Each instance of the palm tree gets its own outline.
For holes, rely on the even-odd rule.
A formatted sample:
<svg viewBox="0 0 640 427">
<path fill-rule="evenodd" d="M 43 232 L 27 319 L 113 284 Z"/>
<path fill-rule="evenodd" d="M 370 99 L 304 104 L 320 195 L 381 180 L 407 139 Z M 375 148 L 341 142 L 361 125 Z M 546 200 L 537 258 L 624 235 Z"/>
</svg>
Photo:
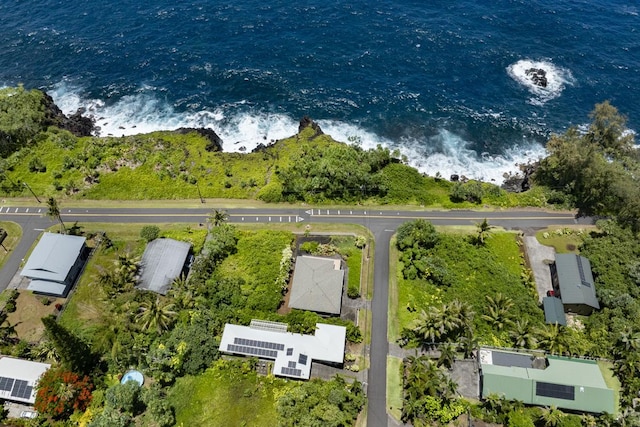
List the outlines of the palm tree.
<svg viewBox="0 0 640 427">
<path fill-rule="evenodd" d="M 559 426 L 565 416 L 565 414 L 559 410 L 554 406 L 542 412 L 540 419 L 542 422 L 544 427 L 555 427 Z"/>
<path fill-rule="evenodd" d="M 7 319 L 8 315 L 4 312 L 0 312 L 0 342 L 7 342 L 12 341 L 12 337 L 17 335 L 15 328 L 16 325 L 11 325 Z"/>
<path fill-rule="evenodd" d="M 512 299 L 505 296 L 501 293 L 497 293 L 494 297 L 488 295 L 485 297 L 487 301 L 487 313 L 483 314 L 481 317 L 488 322 L 499 331 L 503 329 L 507 326 L 513 324 L 511 310 L 513 308 L 514 304 Z"/>
<path fill-rule="evenodd" d="M 512 329 L 509 331 L 509 335 L 512 341 L 513 346 L 517 348 L 526 348 L 530 349 L 535 347 L 537 343 L 537 340 L 531 328 L 529 321 L 526 319 L 518 319 L 514 324 Z"/>
<path fill-rule="evenodd" d="M 155 329 L 160 333 L 168 329 L 171 325 L 174 319 L 177 314 L 174 310 L 174 304 L 167 300 L 163 301 L 159 296 L 154 299 L 142 302 L 139 308 L 138 313 L 135 318 L 136 322 L 140 324 L 143 331 Z"/>
<path fill-rule="evenodd" d="M 477 231 L 476 241 L 478 245 L 484 245 L 489 234 L 491 230 L 495 228 L 495 226 L 489 224 L 486 218 L 480 223 L 476 223 Z"/>
<path fill-rule="evenodd" d="M 49 361 L 59 361 L 59 356 L 53 343 L 49 340 L 43 340 L 36 346 L 31 348 L 30 353 L 31 357 L 39 360 L 44 362 Z"/>
<path fill-rule="evenodd" d="M 437 362 L 437 366 L 441 367 L 442 366 L 450 370 L 453 366 L 455 360 L 456 354 L 456 345 L 450 342 L 442 344 L 439 349 L 440 351 L 440 356 Z"/>
<path fill-rule="evenodd" d="M 208 222 L 212 224 L 215 228 L 221 225 L 227 221 L 229 217 L 227 213 L 226 212 L 222 210 L 214 209 L 211 213 L 208 218 Z"/>
<path fill-rule="evenodd" d="M 66 232 L 66 229 L 61 217 L 61 213 L 56 199 L 50 196 L 47 201 L 47 205 L 48 211 L 47 209 L 46 215 L 51 218 L 55 219 L 59 221 L 61 225 L 61 229 Z"/>
<path fill-rule="evenodd" d="M 540 337 L 538 341 L 540 347 L 553 354 L 563 354 L 567 349 L 567 344 L 564 336 L 562 327 L 557 324 L 547 325 L 539 331 Z"/>
</svg>

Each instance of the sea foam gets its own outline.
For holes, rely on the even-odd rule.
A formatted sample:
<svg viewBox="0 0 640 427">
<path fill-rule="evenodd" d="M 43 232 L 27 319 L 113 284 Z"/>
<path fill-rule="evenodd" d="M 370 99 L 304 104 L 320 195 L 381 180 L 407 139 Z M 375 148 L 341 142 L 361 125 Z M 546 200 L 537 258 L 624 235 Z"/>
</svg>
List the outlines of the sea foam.
<svg viewBox="0 0 640 427">
<path fill-rule="evenodd" d="M 133 95 L 128 95 L 109 105 L 102 101 L 83 97 L 79 88 L 63 83 L 57 85 L 49 92 L 58 106 L 67 114 L 72 114 L 80 108 L 85 109 L 85 114 L 94 117 L 101 136 L 125 136 L 162 130 L 174 130 L 181 127 L 211 128 L 223 139 L 223 150 L 227 152 L 249 152 L 260 144 L 267 144 L 293 135 L 297 132 L 298 120 L 284 114 L 256 111 L 244 102 L 223 105 L 213 110 L 203 110 L 191 112 L 180 112 L 168 104 L 157 99 L 153 93 L 142 91 Z M 324 133 L 331 135 L 336 140 L 358 145 L 365 149 L 374 148 L 379 145 L 399 152 L 410 164 L 421 172 L 431 176 L 438 174 L 445 178 L 455 174 L 485 181 L 499 183 L 503 182 L 505 173 L 516 172 L 519 164 L 545 156 L 544 147 L 536 142 L 520 141 L 498 155 L 476 152 L 468 147 L 472 144 L 454 132 L 441 128 L 436 135 L 428 138 L 403 138 L 399 140 L 388 139 L 358 125 L 337 120 L 317 120 Z M 439 147 L 436 152 L 432 147 Z"/>
<path fill-rule="evenodd" d="M 547 102 L 560 96 L 567 85 L 573 85 L 575 80 L 570 70 L 555 65 L 551 62 L 546 60 L 538 61 L 527 59 L 522 59 L 512 64 L 507 67 L 507 72 L 511 78 L 528 89 L 533 96 L 529 99 L 529 103 L 536 105 L 543 105 Z M 541 69 L 546 72 L 547 86 L 543 87 L 534 84 L 531 78 L 526 71 L 531 69 Z"/>
</svg>

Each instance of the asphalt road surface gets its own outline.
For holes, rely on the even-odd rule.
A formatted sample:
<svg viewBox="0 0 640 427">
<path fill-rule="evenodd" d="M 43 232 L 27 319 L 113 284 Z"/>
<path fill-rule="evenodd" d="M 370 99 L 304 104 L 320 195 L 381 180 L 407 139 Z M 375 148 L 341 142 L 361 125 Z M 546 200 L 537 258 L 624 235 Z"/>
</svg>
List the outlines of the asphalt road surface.
<svg viewBox="0 0 640 427">
<path fill-rule="evenodd" d="M 490 224 L 508 229 L 528 230 L 542 228 L 552 225 L 566 225 L 580 223 L 591 224 L 590 218 L 577 219 L 570 213 L 535 210 L 512 210 L 487 212 L 465 211 L 416 211 L 297 208 L 249 209 L 228 209 L 217 207 L 226 211 L 232 223 L 343 223 L 359 224 L 369 228 L 375 237 L 376 247 L 374 273 L 374 290 L 372 303 L 372 329 L 370 349 L 370 366 L 368 376 L 368 425 L 374 427 L 390 425 L 386 402 L 386 360 L 388 352 L 387 330 L 388 310 L 389 246 L 390 238 L 400 224 L 410 220 L 421 218 L 431 221 L 434 225 L 474 225 L 486 218 Z M 67 225 L 77 222 L 130 223 L 205 223 L 214 206 L 201 209 L 161 208 L 125 208 L 121 209 L 95 208 L 60 209 L 62 218 Z M 45 216 L 46 208 L 41 206 L 27 207 L 4 207 L 0 208 L 0 221 L 15 221 L 23 227 L 22 239 L 0 273 L 0 291 L 5 289 L 19 268 L 22 259 L 42 231 L 56 222 Z"/>
</svg>

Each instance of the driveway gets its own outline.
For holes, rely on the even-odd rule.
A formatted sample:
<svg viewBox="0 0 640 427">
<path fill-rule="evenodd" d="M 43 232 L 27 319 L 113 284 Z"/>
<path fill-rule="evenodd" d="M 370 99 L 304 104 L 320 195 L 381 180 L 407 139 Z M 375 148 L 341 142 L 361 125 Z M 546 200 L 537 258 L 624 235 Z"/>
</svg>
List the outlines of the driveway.
<svg viewBox="0 0 640 427">
<path fill-rule="evenodd" d="M 549 264 L 555 261 L 555 248 L 543 245 L 539 243 L 535 236 L 524 236 L 525 253 L 528 263 L 533 273 L 538 294 L 540 304 L 547 293 L 547 291 L 552 289 L 552 284 Z"/>
</svg>

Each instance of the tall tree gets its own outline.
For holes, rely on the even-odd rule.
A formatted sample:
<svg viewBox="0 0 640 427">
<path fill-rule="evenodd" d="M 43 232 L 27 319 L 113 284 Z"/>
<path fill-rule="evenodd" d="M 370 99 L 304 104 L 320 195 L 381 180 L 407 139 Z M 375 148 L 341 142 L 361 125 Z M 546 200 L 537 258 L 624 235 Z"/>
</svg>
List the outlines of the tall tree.
<svg viewBox="0 0 640 427">
<path fill-rule="evenodd" d="M 41 319 L 44 326 L 47 337 L 55 348 L 56 352 L 60 358 L 60 360 L 64 367 L 74 372 L 85 375 L 90 373 L 96 368 L 97 359 L 87 344 L 78 337 L 56 322 L 55 316 L 48 316 Z"/>
<path fill-rule="evenodd" d="M 228 221 L 229 217 L 225 210 L 214 209 L 210 214 L 207 221 L 215 227 L 217 227 Z"/>
<path fill-rule="evenodd" d="M 55 219 L 59 221 L 63 232 L 66 232 L 66 228 L 62 219 L 60 209 L 57 201 L 54 197 L 50 197 L 47 201 L 47 205 L 48 211 L 47 209 L 46 215 L 51 218 Z"/>
<path fill-rule="evenodd" d="M 489 224 L 489 223 L 486 217 L 482 222 L 476 224 L 477 229 L 477 233 L 476 240 L 477 244 L 481 246 L 485 245 L 485 241 L 489 234 L 491 230 L 495 228 L 495 226 Z"/>
<path fill-rule="evenodd" d="M 136 322 L 140 324 L 142 330 L 147 330 L 154 329 L 159 333 L 169 329 L 177 314 L 174 310 L 174 304 L 168 300 L 161 300 L 160 295 L 154 299 L 148 300 L 141 303 L 138 314 L 136 316 Z"/>
</svg>

